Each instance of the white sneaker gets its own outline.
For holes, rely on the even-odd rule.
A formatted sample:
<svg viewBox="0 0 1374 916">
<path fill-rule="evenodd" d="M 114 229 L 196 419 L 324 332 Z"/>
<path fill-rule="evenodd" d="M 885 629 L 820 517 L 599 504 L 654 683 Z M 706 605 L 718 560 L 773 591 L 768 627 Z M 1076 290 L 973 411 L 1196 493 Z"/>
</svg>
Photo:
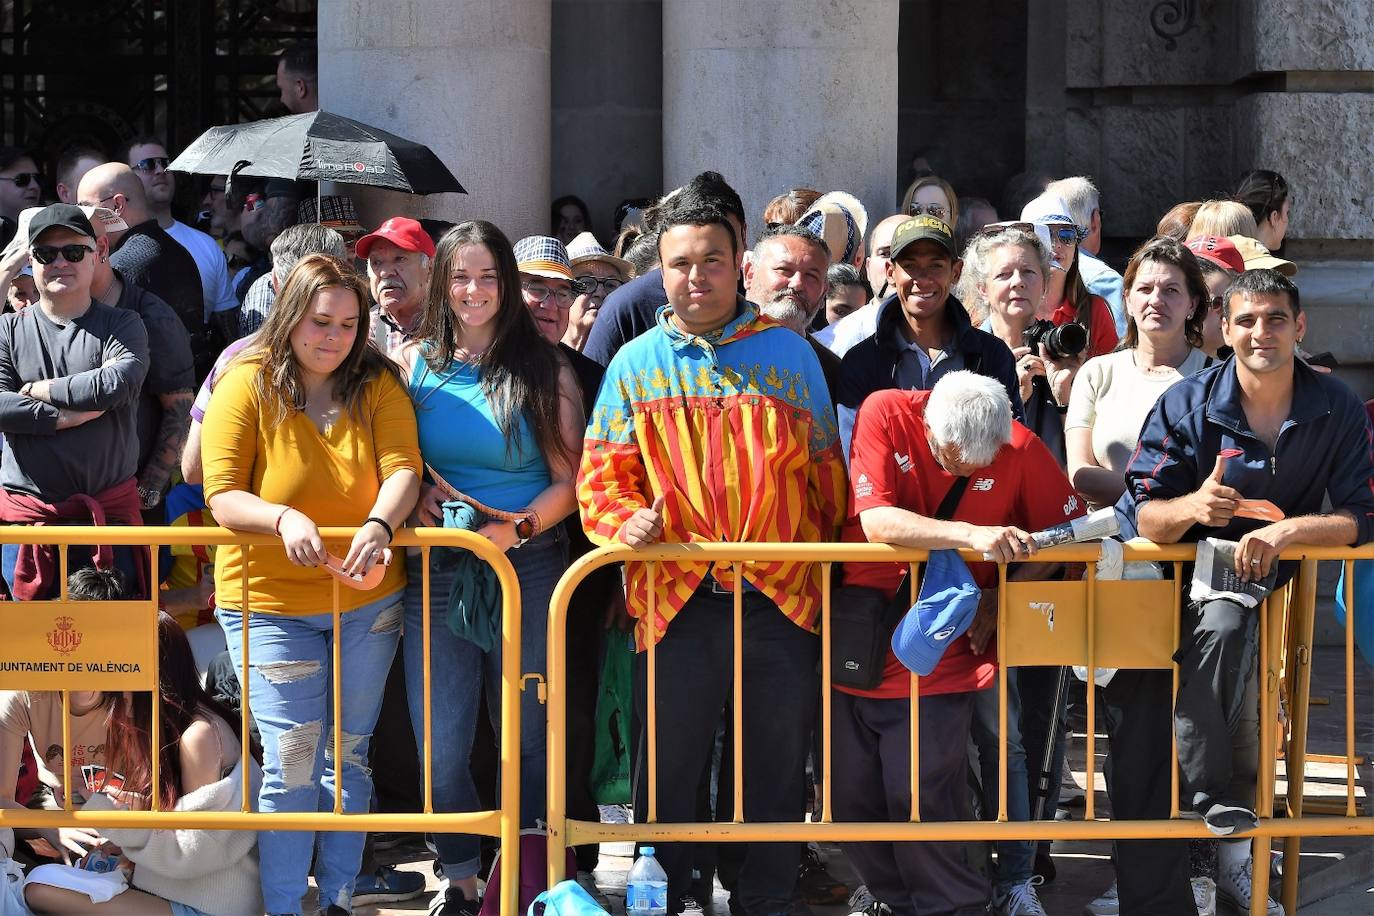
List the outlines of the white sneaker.
<svg viewBox="0 0 1374 916">
<path fill-rule="evenodd" d="M 1117 882 L 1114 880 L 1111 886 L 1100 896 L 1085 906 L 1084 912 L 1086 916 L 1119 916 L 1120 908 Z"/>
<path fill-rule="evenodd" d="M 1197 910 L 1198 916 L 1216 916 L 1216 887 L 1212 879 L 1205 877 L 1194 877 L 1190 879 L 1192 888 L 1193 897 Z"/>
<path fill-rule="evenodd" d="M 1249 912 L 1252 894 L 1252 860 L 1248 857 L 1242 864 L 1228 868 L 1224 865 L 1219 865 L 1216 886 L 1217 899 L 1221 902 L 1229 905 L 1244 914 Z M 1271 898 L 1267 902 L 1267 916 L 1285 916 L 1282 906 Z"/>
<path fill-rule="evenodd" d="M 1041 876 L 1034 876 L 1023 883 L 1012 885 L 1006 889 L 999 889 L 996 896 L 996 911 L 999 916 L 1048 916 L 1039 899 L 1035 888 L 1044 881 Z"/>
</svg>

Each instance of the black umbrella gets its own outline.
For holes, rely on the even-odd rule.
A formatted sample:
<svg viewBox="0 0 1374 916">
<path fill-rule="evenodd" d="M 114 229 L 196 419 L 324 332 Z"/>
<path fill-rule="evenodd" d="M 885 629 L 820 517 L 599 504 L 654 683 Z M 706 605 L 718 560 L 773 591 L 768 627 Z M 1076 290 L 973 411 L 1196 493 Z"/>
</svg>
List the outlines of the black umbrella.
<svg viewBox="0 0 1374 916">
<path fill-rule="evenodd" d="M 450 171 L 428 147 L 339 115 L 321 111 L 208 129 L 169 165 L 170 170 L 200 174 L 245 175 L 258 177 L 332 181 L 390 189 L 422 195 L 444 192 L 467 193 Z"/>
</svg>

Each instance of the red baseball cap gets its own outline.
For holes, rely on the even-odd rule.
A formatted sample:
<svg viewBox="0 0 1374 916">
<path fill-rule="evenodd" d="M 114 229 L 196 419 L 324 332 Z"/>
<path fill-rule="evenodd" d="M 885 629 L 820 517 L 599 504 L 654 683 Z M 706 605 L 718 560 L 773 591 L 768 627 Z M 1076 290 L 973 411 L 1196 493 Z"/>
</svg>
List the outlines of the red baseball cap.
<svg viewBox="0 0 1374 916">
<path fill-rule="evenodd" d="M 355 248 L 357 255 L 362 258 L 367 258 L 375 240 L 384 239 L 405 250 L 421 253 L 432 258 L 435 254 L 435 245 L 420 223 L 413 219 L 404 217 L 391 217 L 384 222 L 375 231 L 361 237 L 358 241 Z"/>
<path fill-rule="evenodd" d="M 1204 258 L 1221 267 L 1236 273 L 1245 272 L 1245 261 L 1238 249 L 1229 239 L 1212 236 L 1204 236 L 1189 241 L 1185 244 L 1196 256 Z"/>
</svg>

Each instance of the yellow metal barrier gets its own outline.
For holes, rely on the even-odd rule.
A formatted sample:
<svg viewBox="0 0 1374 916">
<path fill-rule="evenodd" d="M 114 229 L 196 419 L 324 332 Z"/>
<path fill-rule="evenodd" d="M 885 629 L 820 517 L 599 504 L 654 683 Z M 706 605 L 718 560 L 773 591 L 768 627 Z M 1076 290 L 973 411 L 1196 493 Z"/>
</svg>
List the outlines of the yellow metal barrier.
<svg viewBox="0 0 1374 916">
<path fill-rule="evenodd" d="M 149 690 L 153 697 L 151 745 L 159 746 L 159 696 L 157 690 L 157 613 L 158 549 L 162 545 L 234 545 L 281 550 L 281 540 L 274 535 L 240 533 L 221 528 L 143 527 L 6 526 L 0 530 L 0 542 L 58 546 L 61 595 L 58 600 L 0 603 L 0 662 L 20 663 L 12 670 L 0 671 L 0 689 L 62 690 L 64 760 L 71 760 L 70 693 L 72 689 Z M 501 840 L 501 913 L 516 916 L 519 899 L 521 612 L 519 583 L 507 556 L 484 537 L 461 529 L 398 529 L 393 542 L 397 562 L 404 562 L 404 547 L 422 550 L 424 583 L 424 747 L 432 748 L 429 556 L 434 547 L 465 548 L 494 568 L 502 589 L 501 809 L 443 814 L 433 810 L 432 781 L 434 762 L 427 751 L 423 761 L 424 811 L 415 813 L 343 813 L 341 779 L 336 780 L 333 812 L 261 813 L 249 810 L 254 798 L 247 786 L 248 741 L 243 741 L 244 800 L 241 812 L 181 812 L 160 810 L 156 792 L 149 811 L 73 811 L 68 790 L 63 811 L 0 808 L 0 827 L 52 828 L 82 826 L 165 829 L 452 832 L 492 836 Z M 70 600 L 67 592 L 68 550 L 73 545 L 150 546 L 152 597 L 137 601 L 105 602 Z M 333 722 L 340 722 L 339 582 L 333 582 Z M 326 544 L 349 544 L 356 529 L 324 528 L 320 533 Z M 243 626 L 241 685 L 249 684 L 248 625 Z M 248 562 L 243 563 L 242 606 L 250 617 Z M 247 735 L 251 700 L 245 685 L 242 695 L 242 733 Z M 342 729 L 334 728 L 334 760 L 342 760 Z M 151 780 L 157 786 L 159 755 L 153 753 Z M 80 644 L 65 652 L 60 650 L 78 638 Z"/>
<path fill-rule="evenodd" d="M 1170 820 L 1112 820 L 1096 817 L 1093 800 L 1096 717 L 1094 690 L 1087 691 L 1087 795 L 1084 821 L 1007 821 L 1006 678 L 999 678 L 1000 767 L 997 821 L 920 822 L 918 767 L 911 766 L 912 808 L 909 822 L 834 822 L 831 804 L 830 582 L 833 562 L 899 562 L 911 564 L 913 601 L 918 589 L 917 565 L 927 559 L 927 551 L 872 544 L 699 543 L 634 549 L 618 546 L 598 549 L 576 561 L 555 588 L 549 614 L 548 663 L 549 884 L 560 881 L 565 847 L 607 841 L 855 841 L 1084 840 L 1212 837 L 1200 819 L 1179 817 L 1178 765 L 1172 766 L 1173 794 Z M 569 599 L 581 581 L 600 567 L 621 562 L 647 562 L 651 582 L 662 561 L 728 563 L 737 570 L 753 561 L 824 562 L 821 623 L 823 784 L 821 821 L 808 823 L 745 823 L 743 819 L 742 660 L 742 593 L 737 575 L 734 596 L 734 823 L 657 823 L 657 734 L 655 649 L 647 647 L 647 823 L 604 824 L 568 819 L 565 761 L 567 742 L 567 650 L 565 639 Z M 1253 836 L 1255 862 L 1252 914 L 1263 916 L 1269 885 L 1268 853 L 1273 837 L 1285 837 L 1286 862 L 1281 900 L 1290 914 L 1296 912 L 1298 839 L 1305 836 L 1374 835 L 1374 817 L 1357 817 L 1355 798 L 1353 611 L 1346 618 L 1346 717 L 1347 807 L 1344 817 L 1303 817 L 1301 786 L 1306 757 L 1307 707 L 1318 559 L 1347 562 L 1347 607 L 1352 607 L 1350 560 L 1374 558 L 1374 545 L 1357 549 L 1292 546 L 1281 556 L 1301 562 L 1297 577 L 1259 607 L 1260 755 L 1255 809 L 1262 815 Z M 1137 540 L 1125 546 L 1125 559 L 1173 564 L 1173 580 L 1096 581 L 1097 544 L 1067 545 L 1038 553 L 1034 561 L 1087 563 L 1087 575 L 1081 582 L 1007 582 L 1007 566 L 999 568 L 998 667 L 1036 665 L 1167 669 L 1173 671 L 1173 694 L 1178 694 L 1178 671 L 1172 657 L 1179 641 L 1182 564 L 1194 559 L 1194 544 L 1160 546 Z M 1274 818 L 1279 684 L 1288 678 L 1291 724 L 1286 750 L 1289 785 L 1286 818 Z M 918 699 L 921 678 L 911 675 L 911 760 L 919 759 Z M 1045 605 L 1052 605 L 1053 629 L 1046 627 Z M 974 551 L 960 551 L 967 561 L 983 561 Z M 649 588 L 649 615 L 654 613 L 655 592 Z"/>
</svg>

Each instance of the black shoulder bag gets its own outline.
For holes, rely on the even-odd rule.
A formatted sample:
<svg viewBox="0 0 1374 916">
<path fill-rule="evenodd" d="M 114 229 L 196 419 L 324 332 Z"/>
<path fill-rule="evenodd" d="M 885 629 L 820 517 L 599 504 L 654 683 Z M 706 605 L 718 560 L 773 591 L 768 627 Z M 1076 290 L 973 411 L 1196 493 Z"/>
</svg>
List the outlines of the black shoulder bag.
<svg viewBox="0 0 1374 916">
<path fill-rule="evenodd" d="M 910 573 L 909 568 L 892 599 L 888 600 L 882 591 L 872 587 L 840 584 L 832 589 L 830 622 L 831 628 L 831 677 L 833 685 L 871 691 L 882 682 L 884 667 L 893 632 L 910 605 Z M 956 479 L 932 517 L 939 520 L 950 520 L 960 501 L 968 481 L 967 476 Z"/>
</svg>

